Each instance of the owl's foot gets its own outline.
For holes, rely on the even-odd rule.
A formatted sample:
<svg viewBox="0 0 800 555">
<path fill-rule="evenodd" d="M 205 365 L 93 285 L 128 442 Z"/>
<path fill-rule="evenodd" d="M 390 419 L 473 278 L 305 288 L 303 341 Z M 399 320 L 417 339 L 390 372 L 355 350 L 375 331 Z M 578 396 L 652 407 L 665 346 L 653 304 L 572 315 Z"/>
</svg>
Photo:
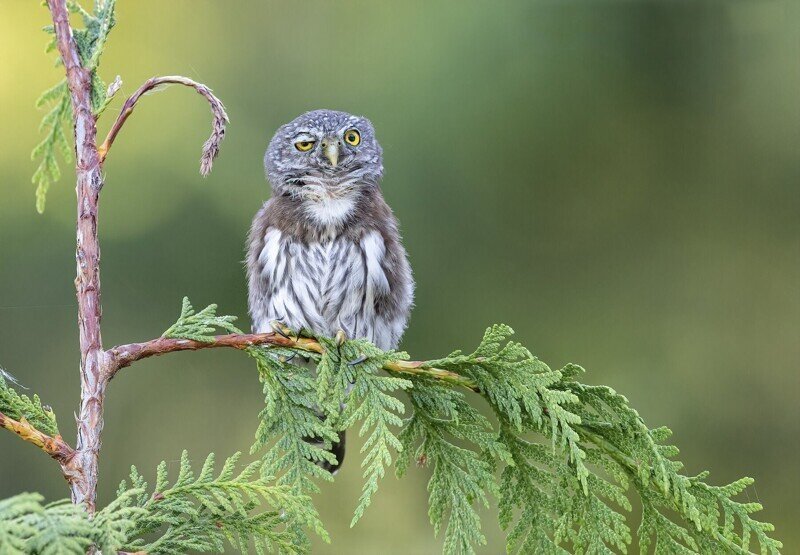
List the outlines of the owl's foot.
<svg viewBox="0 0 800 555">
<path fill-rule="evenodd" d="M 355 359 L 348 362 L 348 366 L 355 366 L 363 362 L 365 362 L 368 358 L 367 356 L 362 354 Z"/>
<path fill-rule="evenodd" d="M 342 347 L 346 342 L 348 338 L 346 332 L 341 328 L 335 333 L 334 339 L 336 346 L 338 356 L 341 361 L 342 358 Z"/>
<path fill-rule="evenodd" d="M 289 340 L 293 339 L 287 335 L 285 331 L 288 328 L 283 324 L 281 320 L 270 320 L 270 326 L 273 332 Z"/>
</svg>

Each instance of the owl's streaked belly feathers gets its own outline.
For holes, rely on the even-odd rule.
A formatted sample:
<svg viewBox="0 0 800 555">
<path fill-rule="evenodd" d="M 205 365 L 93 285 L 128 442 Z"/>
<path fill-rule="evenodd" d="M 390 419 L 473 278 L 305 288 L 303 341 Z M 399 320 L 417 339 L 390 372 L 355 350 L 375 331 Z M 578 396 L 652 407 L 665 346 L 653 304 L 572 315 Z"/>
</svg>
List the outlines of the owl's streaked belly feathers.
<svg viewBox="0 0 800 555">
<path fill-rule="evenodd" d="M 268 228 L 263 238 L 263 246 L 258 253 L 256 263 L 257 279 L 265 286 L 261 299 L 250 299 L 255 333 L 270 332 L 270 321 L 279 320 L 293 329 L 305 328 L 332 337 L 341 329 L 349 337 L 366 338 L 384 350 L 395 347 L 405 326 L 405 318 L 392 318 L 378 311 L 376 301 L 390 294 L 390 287 L 384 268 L 386 249 L 383 238 L 378 231 L 367 231 L 358 242 L 345 235 L 334 236 L 307 243 L 298 240 L 276 228 Z"/>
</svg>

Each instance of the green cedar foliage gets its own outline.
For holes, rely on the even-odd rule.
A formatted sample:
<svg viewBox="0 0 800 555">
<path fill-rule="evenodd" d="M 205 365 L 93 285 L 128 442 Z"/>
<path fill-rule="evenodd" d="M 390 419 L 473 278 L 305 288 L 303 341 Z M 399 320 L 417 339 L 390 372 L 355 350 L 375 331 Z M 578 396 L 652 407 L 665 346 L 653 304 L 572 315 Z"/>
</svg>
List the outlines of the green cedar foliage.
<svg viewBox="0 0 800 555">
<path fill-rule="evenodd" d="M 278 350 L 274 353 L 268 353 L 263 349 L 253 348 L 247 351 L 256 361 L 265 397 L 265 408 L 260 412 L 255 441 L 251 448 L 251 454 L 261 453 L 262 472 L 277 476 L 277 483 L 297 495 L 307 495 L 320 492 L 315 480 L 332 481 L 332 476 L 314 462 L 325 460 L 333 462 L 335 458 L 327 451 L 338 436 L 326 421 L 320 419 L 314 407 L 315 391 L 314 378 L 308 365 L 293 364 L 294 352 L 287 356 L 285 351 Z M 296 533 L 294 539 L 295 544 L 305 552 L 309 549 L 308 540 L 298 526 L 292 526 Z M 325 541 L 329 541 L 328 535 L 319 520 L 314 520 L 313 530 Z M 318 438 L 320 444 L 306 442 L 303 438 Z"/>
<path fill-rule="evenodd" d="M 390 393 L 411 389 L 412 383 L 403 377 L 380 375 L 381 368 L 389 361 L 409 358 L 405 353 L 383 352 L 365 340 L 353 340 L 342 343 L 320 336 L 315 337 L 325 349 L 317 365 L 317 401 L 326 419 L 337 431 L 350 429 L 360 422 L 358 436 L 367 438 L 360 451 L 364 458 L 361 464 L 365 481 L 350 527 L 355 525 L 371 502 L 372 495 L 378 490 L 378 482 L 385 474 L 386 468 L 392 464 L 392 451 L 402 451 L 402 444 L 395 430 L 402 426 L 403 403 Z"/>
<path fill-rule="evenodd" d="M 82 509 L 63 502 L 44 506 L 36 494 L 23 494 L 0 502 L 0 553 L 80 553 L 93 543 L 102 549 L 172 553 L 223 551 L 226 541 L 238 551 L 308 553 L 310 546 L 307 529 L 330 541 L 309 496 L 319 491 L 318 482 L 334 479 L 314 462 L 335 460 L 328 450 L 340 431 L 359 425 L 359 435 L 366 438 L 361 450 L 365 484 L 354 512 L 353 525 L 362 517 L 394 457 L 398 477 L 407 473 L 412 462 L 429 469 L 429 517 L 436 533 L 444 528 L 444 553 L 471 553 L 486 541 L 477 507 L 498 499 L 500 526 L 507 531 L 508 553 L 627 553 L 635 534 L 641 553 L 779 553 L 782 544 L 770 536 L 773 526 L 753 519 L 761 504 L 736 500 L 753 481 L 747 477 L 721 487 L 707 484 L 708 473 L 684 476 L 667 428 L 648 428 L 626 398 L 608 387 L 581 384 L 583 369 L 573 364 L 554 371 L 519 344 L 509 340 L 513 330 L 500 324 L 489 328 L 474 353 L 457 351 L 444 358 L 402 368 L 406 353 L 384 352 L 364 340 L 341 341 L 315 336 L 317 350 L 296 342 L 294 347 L 251 347 L 245 350 L 256 362 L 266 401 L 251 451 L 261 458 L 235 474 L 239 454 L 227 460 L 218 474 L 211 454 L 196 477 L 184 452 L 176 482 L 170 484 L 165 463 L 160 464 L 153 493 L 135 467 L 118 491 L 117 498 L 90 520 Z M 215 304 L 197 312 L 185 298 L 178 320 L 163 336 L 213 343 L 217 332 L 240 333 L 231 316 L 217 316 Z M 46 433 L 57 433 L 54 415 L 38 401 L 18 393 L 0 376 L 0 409 L 11 418 L 24 418 Z M 479 392 L 493 416 L 489 419 L 466 400 L 470 390 Z M 636 532 L 631 530 L 631 497 L 635 493 L 644 511 Z M 406 405 L 394 395 L 403 391 L 412 413 L 403 421 Z"/>
<path fill-rule="evenodd" d="M 53 437 L 59 434 L 55 415 L 49 407 L 42 404 L 38 396 L 34 394 L 32 398 L 17 392 L 9 383 L 14 384 L 16 383 L 11 376 L 0 368 L 0 412 L 13 419 L 19 421 L 25 420 L 38 430 Z"/>
<path fill-rule="evenodd" d="M 468 355 L 457 351 L 442 359 L 427 361 L 417 373 L 400 373 L 391 363 L 409 358 L 405 353 L 384 352 L 363 340 L 338 341 L 317 336 L 323 355 L 298 348 L 251 347 L 247 352 L 256 359 L 267 402 L 252 452 L 266 450 L 263 467 L 300 495 L 317 492 L 316 479 L 332 479 L 312 462 L 333 457 L 324 449 L 336 440 L 336 433 L 360 423 L 359 434 L 367 437 L 362 449 L 365 486 L 356 507 L 353 524 L 362 516 L 396 450 L 398 477 L 407 473 L 411 460 L 432 470 L 429 485 L 430 519 L 436 532 L 443 528 L 445 553 L 474 553 L 475 546 L 486 543 L 476 505 L 488 506 L 492 496 L 498 499 L 501 526 L 509 532 L 507 546 L 509 553 L 627 553 L 634 534 L 630 528 L 631 494 L 636 492 L 645 512 L 636 533 L 642 553 L 752 552 L 778 553 L 781 543 L 767 535 L 773 528 L 750 517 L 762 506 L 734 500 L 753 480 L 745 478 L 723 487 L 706 484 L 707 472 L 694 477 L 681 474 L 677 447 L 665 444 L 671 433 L 667 428 L 649 429 L 625 397 L 604 386 L 585 385 L 577 380 L 585 371 L 574 364 L 554 371 L 518 343 L 508 340 L 513 332 L 508 326 L 494 325 L 487 330 L 477 349 Z M 216 316 L 213 306 L 195 314 L 185 299 L 181 326 L 171 335 L 212 342 L 214 330 L 236 331 L 229 318 Z M 469 403 L 459 383 L 479 392 L 495 416 L 491 421 Z M 404 391 L 413 412 L 407 420 L 400 420 L 405 407 L 392 393 Z M 451 371 L 464 380 L 443 377 L 435 369 Z M 305 443 L 305 437 L 321 438 L 322 447 Z M 304 358 L 318 367 L 315 375 Z"/>
<path fill-rule="evenodd" d="M 182 303 L 180 316 L 176 322 L 162 334 L 162 337 L 171 338 L 189 339 L 201 342 L 213 342 L 213 337 L 218 329 L 230 333 L 243 333 L 233 323 L 237 318 L 233 316 L 216 316 L 217 305 L 213 304 L 206 307 L 198 313 L 194 309 L 188 298 L 184 297 Z"/>
<path fill-rule="evenodd" d="M 34 554 L 82 554 L 93 544 L 105 554 L 120 551 L 169 554 L 223 552 L 227 543 L 237 551 L 246 552 L 252 546 L 258 554 L 269 552 L 298 553 L 291 522 L 317 527 L 316 516 L 307 497 L 295 495 L 289 487 L 276 485 L 269 478 L 260 474 L 261 463 L 257 461 L 237 470 L 239 453 L 226 460 L 218 474 L 213 453 L 206 459 L 199 474 L 193 474 L 188 454 L 183 452 L 176 481 L 170 484 L 165 461 L 158 468 L 153 492 L 136 468 L 132 467 L 129 482 L 122 481 L 116 499 L 91 518 L 82 506 L 72 504 L 66 500 L 44 506 L 41 495 L 25 493 L 0 501 L 0 553 L 11 555 Z M 269 510 L 257 510 L 264 505 L 270 506 Z"/>
<path fill-rule="evenodd" d="M 192 470 L 188 454 L 184 451 L 176 481 L 170 485 L 166 463 L 162 462 L 158 468 L 154 492 L 149 494 L 146 482 L 133 466 L 130 475 L 130 484 L 123 482 L 118 489 L 118 499 L 125 499 L 124 507 L 140 511 L 128 535 L 131 539 L 124 544 L 125 550 L 172 554 L 192 552 L 222 552 L 226 541 L 236 550 L 246 553 L 251 541 L 257 553 L 276 551 L 283 553 L 299 552 L 294 543 L 294 531 L 288 528 L 291 522 L 320 527 L 308 497 L 296 494 L 288 487 L 274 484 L 271 477 L 262 474 L 260 460 L 250 464 L 237 472 L 238 453 L 226 460 L 219 472 L 215 472 L 215 459 L 213 454 L 208 456 L 197 476 Z M 255 511 L 262 504 L 268 505 L 272 510 Z"/>
<path fill-rule="evenodd" d="M 500 442 L 488 419 L 467 403 L 462 393 L 428 378 L 413 377 L 413 388 L 408 392 L 414 413 L 405 423 L 401 436 L 402 449 L 397 466 L 397 477 L 406 475 L 412 456 L 419 466 L 430 466 L 432 471 L 428 486 L 429 496 L 429 517 L 437 534 L 447 519 L 443 546 L 446 553 L 472 553 L 474 544 L 486 545 L 486 540 L 481 530 L 480 518 L 474 506 L 477 501 L 485 507 L 489 506 L 488 493 L 498 495 L 494 477 L 497 461 L 510 463 L 510 455 L 506 447 Z M 465 447 L 463 443 L 474 444 L 475 450 Z"/>
<path fill-rule="evenodd" d="M 0 501 L 0 553 L 11 555 L 63 553 L 84 553 L 94 540 L 95 536 L 93 528 L 87 514 L 81 506 L 72 505 L 67 500 L 43 506 L 41 496 L 37 494 L 24 493 L 19 495 Z"/>
</svg>

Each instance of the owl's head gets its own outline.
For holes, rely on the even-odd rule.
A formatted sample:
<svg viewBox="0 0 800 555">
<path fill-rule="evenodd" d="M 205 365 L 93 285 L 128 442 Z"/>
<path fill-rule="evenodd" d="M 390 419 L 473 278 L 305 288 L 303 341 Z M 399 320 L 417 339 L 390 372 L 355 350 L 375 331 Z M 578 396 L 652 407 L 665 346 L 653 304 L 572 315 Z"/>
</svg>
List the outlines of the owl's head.
<svg viewBox="0 0 800 555">
<path fill-rule="evenodd" d="M 265 168 L 274 193 L 299 198 L 318 198 L 322 196 L 340 197 L 367 188 L 376 187 L 382 175 L 382 150 L 376 139 L 373 126 L 366 118 L 331 110 L 315 110 L 304 114 L 278 129 L 271 141 L 265 155 Z"/>
</svg>

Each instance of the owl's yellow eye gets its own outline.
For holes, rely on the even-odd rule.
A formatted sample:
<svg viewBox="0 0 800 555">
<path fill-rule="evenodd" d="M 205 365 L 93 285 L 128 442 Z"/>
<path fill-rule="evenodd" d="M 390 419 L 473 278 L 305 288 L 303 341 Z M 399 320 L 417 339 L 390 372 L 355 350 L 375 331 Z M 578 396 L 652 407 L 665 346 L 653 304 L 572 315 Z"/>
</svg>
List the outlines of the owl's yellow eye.
<svg viewBox="0 0 800 555">
<path fill-rule="evenodd" d="M 355 128 L 347 131 L 344 135 L 345 141 L 352 146 L 356 146 L 360 143 L 361 139 L 359 132 Z"/>
<path fill-rule="evenodd" d="M 313 147 L 315 143 L 314 141 L 299 141 L 295 143 L 295 145 L 296 149 L 302 152 L 306 152 L 311 150 Z"/>
</svg>

